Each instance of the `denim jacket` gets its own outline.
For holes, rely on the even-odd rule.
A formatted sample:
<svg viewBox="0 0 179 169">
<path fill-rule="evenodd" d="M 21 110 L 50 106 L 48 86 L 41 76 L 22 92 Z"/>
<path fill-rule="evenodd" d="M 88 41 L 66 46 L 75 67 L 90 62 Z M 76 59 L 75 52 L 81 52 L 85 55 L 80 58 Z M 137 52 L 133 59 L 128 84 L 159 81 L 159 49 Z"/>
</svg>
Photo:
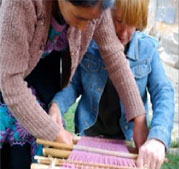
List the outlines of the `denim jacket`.
<svg viewBox="0 0 179 169">
<path fill-rule="evenodd" d="M 147 120 L 149 123 L 148 102 L 148 96 L 147 91 L 149 92 L 152 105 L 153 116 L 148 137 L 148 139 L 154 138 L 159 140 L 163 142 L 167 149 L 170 143 L 171 132 L 173 126 L 174 110 L 174 92 L 173 88 L 167 78 L 164 71 L 157 49 L 157 41 L 153 38 L 141 32 L 136 31 L 133 36 L 132 40 L 130 42 L 128 50 L 126 54 L 129 64 L 134 76 L 140 92 L 147 114 Z M 82 96 L 78 104 L 77 109 L 75 113 L 75 124 L 78 130 L 80 135 L 85 135 L 84 131 L 93 125 L 97 119 L 99 103 L 106 83 L 108 78 L 108 74 L 106 70 L 102 59 L 101 58 L 98 48 L 95 42 L 91 41 L 90 45 L 83 59 L 77 69 L 71 83 L 54 97 L 53 102 L 56 102 L 58 105 L 63 116 L 68 109 L 75 101 L 77 97 Z M 133 122 L 127 122 L 124 107 L 120 101 L 121 109 L 121 117 L 119 121 L 121 128 L 125 136 L 126 140 L 131 140 L 133 135 L 133 129 L 134 125 Z"/>
</svg>

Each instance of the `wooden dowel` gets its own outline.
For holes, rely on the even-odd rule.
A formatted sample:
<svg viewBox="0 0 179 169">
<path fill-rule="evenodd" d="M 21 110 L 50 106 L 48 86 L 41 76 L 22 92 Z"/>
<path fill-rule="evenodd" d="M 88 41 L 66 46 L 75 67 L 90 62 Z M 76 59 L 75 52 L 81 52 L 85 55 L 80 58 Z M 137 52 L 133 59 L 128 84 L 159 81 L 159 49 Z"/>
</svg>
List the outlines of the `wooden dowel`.
<svg viewBox="0 0 179 169">
<path fill-rule="evenodd" d="M 41 164 L 36 163 L 32 163 L 31 165 L 31 169 L 49 169 L 49 165 Z M 53 169 L 60 169 L 62 168 L 58 166 L 54 166 L 56 167 L 53 167 Z"/>
<path fill-rule="evenodd" d="M 64 150 L 57 149 L 51 148 L 43 148 L 43 155 L 47 156 L 50 155 L 54 157 L 63 158 L 68 158 L 71 152 L 72 151 Z"/>
<path fill-rule="evenodd" d="M 73 145 L 70 145 L 62 143 L 49 141 L 41 139 L 37 139 L 36 142 L 39 144 L 45 145 L 60 149 L 73 150 Z"/>
<path fill-rule="evenodd" d="M 70 164 L 75 166 L 75 168 L 83 168 L 84 166 L 92 169 L 98 168 L 99 169 L 99 168 L 104 169 L 133 169 L 133 167 L 125 166 L 120 166 L 114 165 L 104 164 L 96 163 L 84 162 L 76 161 L 72 160 L 56 159 L 56 165 L 59 166 L 57 165 L 61 166 L 66 164 L 67 168 L 69 164 L 69 168 L 70 166 Z M 42 164 L 51 164 L 52 161 L 49 158 L 45 157 L 35 156 L 35 159 L 38 160 L 39 163 Z M 136 167 L 135 169 L 137 169 Z"/>
</svg>

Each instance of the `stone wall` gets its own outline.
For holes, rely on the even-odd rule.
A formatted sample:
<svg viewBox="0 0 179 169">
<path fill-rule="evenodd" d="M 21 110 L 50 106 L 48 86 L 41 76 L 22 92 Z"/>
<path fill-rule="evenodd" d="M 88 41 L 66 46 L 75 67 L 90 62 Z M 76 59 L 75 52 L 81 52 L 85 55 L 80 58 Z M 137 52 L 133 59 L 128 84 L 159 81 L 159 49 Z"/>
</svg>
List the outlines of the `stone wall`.
<svg viewBox="0 0 179 169">
<path fill-rule="evenodd" d="M 146 30 L 145 31 L 151 35 L 156 37 L 159 41 L 159 46 L 158 48 L 160 55 L 162 61 L 167 75 L 173 86 L 175 91 L 175 112 L 174 127 L 172 137 L 173 141 L 174 140 L 179 138 L 179 105 L 178 107 L 179 101 L 179 48 L 179 29 L 178 22 L 179 24 L 178 18 L 179 10 L 178 8 L 179 4 L 178 0 L 150 0 L 149 11 L 148 25 Z"/>
</svg>

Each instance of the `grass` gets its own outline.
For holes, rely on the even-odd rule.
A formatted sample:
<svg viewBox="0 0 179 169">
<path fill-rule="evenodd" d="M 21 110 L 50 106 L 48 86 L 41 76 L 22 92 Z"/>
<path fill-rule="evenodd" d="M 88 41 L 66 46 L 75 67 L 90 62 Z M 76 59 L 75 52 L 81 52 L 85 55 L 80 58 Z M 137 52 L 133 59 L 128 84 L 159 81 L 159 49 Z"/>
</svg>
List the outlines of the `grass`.
<svg viewBox="0 0 179 169">
<path fill-rule="evenodd" d="M 178 150 L 178 152 L 175 153 L 177 154 L 173 154 L 168 152 L 166 155 L 166 156 L 168 159 L 168 163 L 164 163 L 162 167 L 162 169 L 179 169 L 179 144 L 179 140 L 175 140 L 177 141 L 173 141 L 171 144 L 170 148 Z"/>
<path fill-rule="evenodd" d="M 74 134 L 74 116 L 77 105 L 77 103 L 74 103 L 68 110 L 64 117 L 65 118 L 66 126 L 67 130 L 73 132 Z"/>
<path fill-rule="evenodd" d="M 177 154 L 168 154 L 167 152 L 166 157 L 167 157 L 169 161 L 168 162 L 163 164 L 161 169 L 179 169 L 179 153 Z"/>
<path fill-rule="evenodd" d="M 179 139 L 177 139 L 177 140 L 172 142 L 170 147 L 173 148 L 179 148 Z"/>
<path fill-rule="evenodd" d="M 168 162 L 163 164 L 161 168 L 162 169 L 179 169 L 179 151 L 178 154 L 171 154 L 167 153 L 166 156 L 168 158 Z M 74 132 L 74 113 L 76 109 L 77 105 L 77 103 L 74 104 L 70 107 L 68 111 L 65 115 L 66 126 L 67 130 L 72 131 L 70 132 Z M 171 147 L 174 148 L 179 148 L 179 141 L 174 141 L 176 142 L 172 142 Z"/>
</svg>

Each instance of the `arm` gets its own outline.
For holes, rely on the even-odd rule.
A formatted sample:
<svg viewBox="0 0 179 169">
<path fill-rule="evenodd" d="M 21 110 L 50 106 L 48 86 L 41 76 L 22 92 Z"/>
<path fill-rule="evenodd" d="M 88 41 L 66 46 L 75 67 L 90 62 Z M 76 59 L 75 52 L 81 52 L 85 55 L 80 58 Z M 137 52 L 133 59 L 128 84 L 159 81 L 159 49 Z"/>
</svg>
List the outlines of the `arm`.
<svg viewBox="0 0 179 169">
<path fill-rule="evenodd" d="M 147 132 L 146 125 L 145 121 L 141 120 L 140 115 L 141 116 L 145 116 L 145 111 L 144 106 L 142 101 L 135 81 L 132 73 L 130 69 L 127 61 L 123 52 L 123 48 L 119 40 L 116 35 L 111 15 L 110 10 L 106 10 L 101 21 L 96 29 L 95 33 L 94 34 L 94 39 L 98 45 L 100 52 L 105 64 L 107 70 L 112 81 L 125 108 L 127 121 L 133 120 L 133 119 L 140 118 L 139 120 L 134 120 L 134 125 L 136 126 L 137 130 L 134 130 L 134 136 L 135 134 L 134 140 L 136 144 L 136 147 L 140 147 L 145 141 L 147 136 Z M 140 121 L 140 127 L 138 128 L 139 123 Z M 139 121 L 137 125 L 136 121 Z"/>
<path fill-rule="evenodd" d="M 80 66 L 80 64 L 77 68 L 77 69 L 72 79 L 72 80 L 68 86 L 61 91 L 57 93 L 54 97 L 52 101 L 52 103 L 56 103 L 57 104 L 60 111 L 62 115 L 63 117 L 65 112 L 66 113 L 70 106 L 74 103 L 75 103 L 76 99 L 80 96 L 81 93 L 82 95 L 83 88 L 81 83 Z"/>
<path fill-rule="evenodd" d="M 145 110 L 135 81 L 127 61 L 123 52 L 123 48 L 119 40 L 116 35 L 111 15 L 110 10 L 106 10 L 106 12 L 104 12 L 103 17 L 97 28 L 94 34 L 94 39 L 98 45 L 100 52 L 105 64 L 107 70 L 111 79 L 112 80 L 115 87 L 116 88 L 121 100 L 124 105 L 126 112 L 126 117 L 129 122 L 131 120 L 138 116 L 143 115 L 145 114 Z"/>
<path fill-rule="evenodd" d="M 59 131 L 59 127 L 47 114 L 40 106 L 37 102 L 31 91 L 27 86 L 27 84 L 24 80 L 25 74 L 29 66 L 28 61 L 32 59 L 29 53 L 30 44 L 32 40 L 35 30 L 35 25 L 37 21 L 35 12 L 34 5 L 31 0 L 19 0 L 13 1 L 9 0 L 7 1 L 3 1 L 1 6 L 0 23 L 0 86 L 1 90 L 4 100 L 13 114 L 24 127 L 33 135 L 37 137 L 50 140 L 54 140 L 56 136 Z"/>
<path fill-rule="evenodd" d="M 64 117 L 64 114 L 69 108 L 76 100 L 78 96 L 82 93 L 82 87 L 80 79 L 80 65 L 79 65 L 72 79 L 72 81 L 69 85 L 69 86 L 65 88 L 61 91 L 56 94 L 52 101 L 51 106 L 50 104 L 49 114 L 60 126 L 60 131 L 55 141 L 63 142 L 68 144 L 72 144 L 73 140 L 73 136 L 71 133 L 64 129 L 63 125 L 62 114 Z"/>
<path fill-rule="evenodd" d="M 151 97 L 151 101 L 152 105 L 153 115 L 150 132 L 149 131 L 148 139 L 150 139 L 154 138 L 159 140 L 165 144 L 166 149 L 168 149 L 170 142 L 171 132 L 173 127 L 174 113 L 174 90 L 167 78 L 158 53 L 156 49 L 155 51 L 151 65 L 152 67 L 152 71 L 149 76 L 148 85 L 148 89 Z"/>
<path fill-rule="evenodd" d="M 162 65 L 160 59 L 157 49 L 154 49 L 153 60 L 152 58 L 151 66 L 151 70 L 152 70 L 148 78 L 148 88 L 151 98 L 153 112 L 153 116 L 151 126 L 148 137 L 146 142 L 139 150 L 139 156 L 137 162 L 137 164 L 140 168 L 143 164 L 147 164 L 150 168 L 159 169 L 161 166 L 164 160 L 165 155 L 165 151 L 168 147 L 170 143 L 171 131 L 172 131 L 174 114 L 174 93 L 173 89 L 166 76 Z"/>
<path fill-rule="evenodd" d="M 66 144 L 71 144 L 69 145 L 73 144 L 73 137 L 72 133 L 68 132 L 70 131 L 65 130 L 63 126 L 61 114 L 57 104 L 56 103 L 52 103 L 49 110 L 49 114 L 56 123 L 59 124 L 60 128 L 60 130 L 57 136 L 54 141 L 57 142 L 62 142 Z"/>
</svg>

